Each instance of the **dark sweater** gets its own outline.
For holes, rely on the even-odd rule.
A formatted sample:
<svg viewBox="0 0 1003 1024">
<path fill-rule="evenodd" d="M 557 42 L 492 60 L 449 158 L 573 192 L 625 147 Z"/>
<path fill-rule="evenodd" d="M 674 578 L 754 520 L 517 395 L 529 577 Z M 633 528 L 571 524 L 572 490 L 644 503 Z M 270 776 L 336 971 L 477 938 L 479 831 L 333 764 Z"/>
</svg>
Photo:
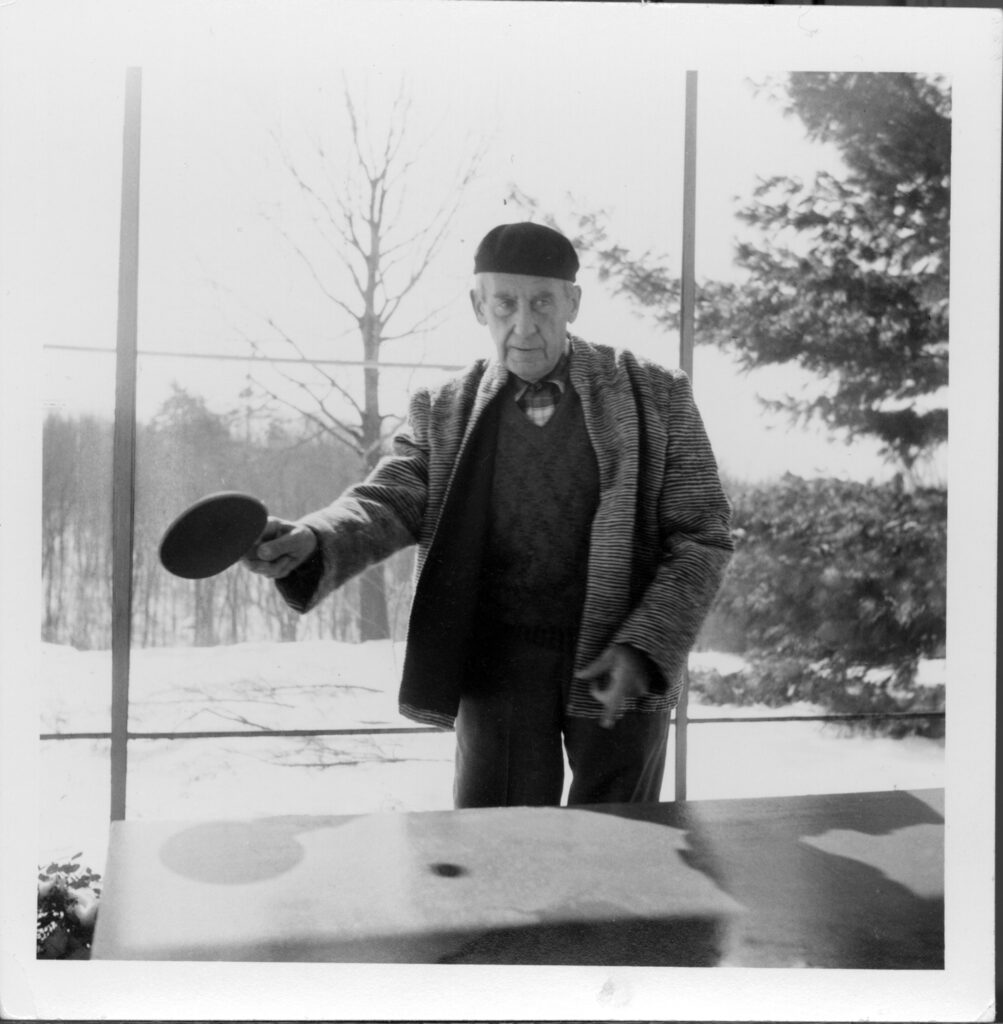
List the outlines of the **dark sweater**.
<svg viewBox="0 0 1003 1024">
<path fill-rule="evenodd" d="M 568 387 L 550 420 L 543 427 L 532 423 L 509 395 L 502 395 L 487 536 L 482 564 L 480 616 L 486 622 L 568 628 L 577 627 L 584 600 L 591 526 L 599 498 L 598 470 L 577 394 Z"/>
</svg>

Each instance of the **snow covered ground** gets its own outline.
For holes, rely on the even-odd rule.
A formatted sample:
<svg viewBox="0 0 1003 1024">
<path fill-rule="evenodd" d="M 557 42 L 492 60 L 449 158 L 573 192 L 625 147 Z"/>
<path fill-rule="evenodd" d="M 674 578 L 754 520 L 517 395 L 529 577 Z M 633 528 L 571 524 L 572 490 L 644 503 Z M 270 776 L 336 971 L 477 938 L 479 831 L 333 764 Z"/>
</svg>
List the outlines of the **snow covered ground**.
<svg viewBox="0 0 1003 1024">
<path fill-rule="evenodd" d="M 192 819 L 299 813 L 327 814 L 449 809 L 454 741 L 450 732 L 412 735 L 137 740 L 129 743 L 128 818 Z M 324 641 L 254 643 L 212 648 L 147 648 L 131 652 L 130 729 L 137 732 L 214 730 L 414 727 L 397 713 L 395 699 L 402 648 L 387 641 L 355 645 Z M 688 795 L 693 799 L 936 787 L 944 786 L 944 745 L 937 740 L 873 738 L 830 723 L 693 724 L 689 730 Z M 109 795 L 109 743 L 105 740 L 52 740 L 41 743 L 39 863 L 81 852 L 86 865 L 103 872 L 108 831 Z M 111 652 L 44 646 L 41 732 L 109 731 Z M 691 717 L 776 716 L 775 708 L 704 706 L 695 698 L 690 703 Z M 783 710 L 785 714 L 819 714 L 818 707 L 800 703 Z M 698 654 L 694 658 L 729 668 L 727 656 Z M 674 789 L 670 750 L 670 765 L 662 796 L 671 800 Z"/>
</svg>

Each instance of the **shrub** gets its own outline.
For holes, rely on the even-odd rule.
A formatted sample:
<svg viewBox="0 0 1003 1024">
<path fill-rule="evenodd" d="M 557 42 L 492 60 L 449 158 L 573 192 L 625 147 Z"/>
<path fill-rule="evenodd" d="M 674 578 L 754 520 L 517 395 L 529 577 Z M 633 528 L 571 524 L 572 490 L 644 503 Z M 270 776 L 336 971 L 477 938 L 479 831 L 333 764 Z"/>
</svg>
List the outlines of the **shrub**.
<svg viewBox="0 0 1003 1024">
<path fill-rule="evenodd" d="M 818 704 L 828 712 L 839 714 L 878 714 L 943 710 L 945 687 L 941 685 L 916 688 L 913 684 L 914 672 L 911 663 L 903 671 L 871 669 L 858 665 L 849 665 L 837 658 L 813 661 L 804 657 L 764 657 L 752 658 L 742 670 L 725 675 L 714 669 L 690 668 L 690 687 L 705 703 L 742 705 L 763 704 L 769 707 L 782 707 L 798 700 Z M 847 728 L 855 732 L 863 731 L 895 737 L 917 735 L 938 739 L 944 736 L 944 719 L 938 717 L 872 719 L 847 721 Z"/>
<path fill-rule="evenodd" d="M 53 862 L 46 868 L 39 868 L 38 881 L 36 956 L 43 959 L 85 959 L 89 957 L 100 896 L 100 875 L 73 862 L 80 856 L 78 852 L 68 863 L 60 864 Z"/>
<path fill-rule="evenodd" d="M 712 700 L 776 705 L 805 699 L 839 712 L 925 710 L 942 707 L 943 688 L 919 689 L 914 682 L 918 659 L 943 657 L 946 629 L 946 493 L 939 489 L 905 490 L 898 481 L 880 485 L 824 479 L 807 480 L 789 474 L 776 483 L 733 491 L 736 553 L 701 639 L 702 646 L 717 646 L 742 654 L 751 666 L 738 680 L 694 679 L 694 687 Z"/>
</svg>

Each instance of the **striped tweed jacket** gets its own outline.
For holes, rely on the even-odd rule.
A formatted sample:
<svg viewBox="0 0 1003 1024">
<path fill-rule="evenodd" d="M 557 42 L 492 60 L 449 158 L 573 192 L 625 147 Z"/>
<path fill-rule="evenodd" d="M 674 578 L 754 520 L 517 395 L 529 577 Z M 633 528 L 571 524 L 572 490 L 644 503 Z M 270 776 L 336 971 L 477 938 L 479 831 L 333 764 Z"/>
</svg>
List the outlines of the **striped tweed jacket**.
<svg viewBox="0 0 1003 1024">
<path fill-rule="evenodd" d="M 570 380 L 581 400 L 586 426 L 599 465 L 600 501 L 592 526 L 585 601 L 576 648 L 576 668 L 583 668 L 611 643 L 628 643 L 644 651 L 658 669 L 665 687 L 630 701 L 624 709 L 655 713 L 672 707 L 678 700 L 686 658 L 717 590 L 733 547 L 729 529 L 730 510 L 687 376 L 619 350 L 571 338 Z M 491 460 L 471 454 L 492 449 L 483 442 L 497 429 L 496 398 L 509 374 L 496 360 L 482 360 L 436 387 L 420 389 L 412 396 L 408 428 L 395 437 L 393 451 L 366 478 L 327 508 L 300 519 L 321 539 L 314 565 L 277 582 L 289 605 L 305 612 L 351 577 L 403 547 L 417 542 L 416 576 L 400 693 L 400 712 L 414 720 L 451 728 L 457 711 L 479 582 L 479 553 L 486 516 L 478 505 L 490 497 Z M 570 715 L 597 718 L 602 710 L 584 681 L 573 681 L 568 710 Z"/>
</svg>

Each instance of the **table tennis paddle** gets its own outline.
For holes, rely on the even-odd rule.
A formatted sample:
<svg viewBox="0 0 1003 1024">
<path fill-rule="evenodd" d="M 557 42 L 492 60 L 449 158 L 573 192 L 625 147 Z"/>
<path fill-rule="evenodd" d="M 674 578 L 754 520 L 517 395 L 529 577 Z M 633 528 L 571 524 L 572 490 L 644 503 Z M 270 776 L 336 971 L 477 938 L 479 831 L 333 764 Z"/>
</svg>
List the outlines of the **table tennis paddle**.
<svg viewBox="0 0 1003 1024">
<path fill-rule="evenodd" d="M 202 579 L 218 574 L 234 564 L 250 551 L 264 531 L 268 517 L 267 509 L 261 501 L 245 493 L 229 491 L 211 494 L 194 503 L 169 525 L 160 542 L 159 555 L 162 564 L 171 573 L 184 579 Z"/>
</svg>

